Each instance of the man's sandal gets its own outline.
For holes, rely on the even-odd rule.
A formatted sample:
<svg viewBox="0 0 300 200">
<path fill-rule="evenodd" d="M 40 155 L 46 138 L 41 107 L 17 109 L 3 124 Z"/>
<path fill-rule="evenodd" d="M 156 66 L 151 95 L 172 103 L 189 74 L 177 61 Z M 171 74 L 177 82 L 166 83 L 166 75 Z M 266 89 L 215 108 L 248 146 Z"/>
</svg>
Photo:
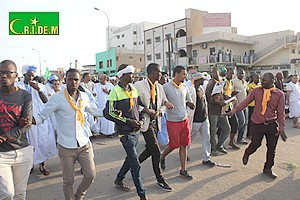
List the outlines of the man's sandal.
<svg viewBox="0 0 300 200">
<path fill-rule="evenodd" d="M 44 163 L 40 163 L 39 165 L 39 169 L 42 174 L 46 176 L 50 174 L 50 171 L 46 169 Z"/>
<path fill-rule="evenodd" d="M 114 184 L 115 182 L 115 187 L 123 190 L 128 192 L 132 189 L 127 185 L 126 185 L 121 181 L 115 180 Z"/>
</svg>

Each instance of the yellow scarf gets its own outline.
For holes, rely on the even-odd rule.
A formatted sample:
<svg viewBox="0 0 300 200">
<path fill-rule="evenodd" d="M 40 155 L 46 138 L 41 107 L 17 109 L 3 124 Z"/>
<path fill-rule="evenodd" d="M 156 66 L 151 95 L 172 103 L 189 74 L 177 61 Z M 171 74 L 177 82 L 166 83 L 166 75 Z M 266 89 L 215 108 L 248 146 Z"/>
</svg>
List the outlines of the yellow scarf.
<svg viewBox="0 0 300 200">
<path fill-rule="evenodd" d="M 232 89 L 232 87 L 231 80 L 227 80 L 226 83 L 226 89 L 225 94 L 229 97 L 231 97 L 233 87 Z"/>
<path fill-rule="evenodd" d="M 175 88 L 177 89 L 181 87 L 182 85 L 182 83 L 181 83 L 178 85 L 176 84 L 174 80 L 172 80 L 172 82 Z"/>
<path fill-rule="evenodd" d="M 125 89 L 125 94 L 129 97 L 130 101 L 130 110 L 128 111 L 132 110 L 132 108 L 134 105 L 133 97 L 132 92 L 133 90 L 128 91 L 126 90 Z"/>
<path fill-rule="evenodd" d="M 148 80 L 151 86 L 151 93 L 152 103 L 155 104 L 155 101 L 156 91 L 155 88 L 156 90 L 156 85 L 157 81 L 156 80 L 153 84 L 152 81 L 147 77 Z"/>
<path fill-rule="evenodd" d="M 274 84 L 273 87 L 268 89 L 263 88 L 264 94 L 263 92 L 262 106 L 262 110 L 261 114 L 264 115 L 266 111 L 267 107 L 267 104 L 270 99 L 271 95 L 271 91 L 275 89 L 276 88 Z"/>
<path fill-rule="evenodd" d="M 64 89 L 64 93 L 67 100 L 70 104 L 74 110 L 78 112 L 77 115 L 77 120 L 81 122 L 81 126 L 85 125 L 84 124 L 84 116 L 81 110 L 82 106 L 82 100 L 79 100 L 79 108 L 77 108 L 73 101 L 71 99 L 66 89 Z"/>
</svg>

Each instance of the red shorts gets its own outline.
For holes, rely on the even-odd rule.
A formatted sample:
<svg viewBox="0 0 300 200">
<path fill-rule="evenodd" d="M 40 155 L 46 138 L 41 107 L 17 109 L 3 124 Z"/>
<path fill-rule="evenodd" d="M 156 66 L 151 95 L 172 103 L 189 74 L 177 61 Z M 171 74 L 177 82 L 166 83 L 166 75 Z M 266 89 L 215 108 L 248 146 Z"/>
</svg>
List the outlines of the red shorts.
<svg viewBox="0 0 300 200">
<path fill-rule="evenodd" d="M 190 145 L 191 141 L 190 134 L 190 128 L 188 118 L 187 118 L 183 121 L 179 122 L 175 122 L 167 121 L 167 129 L 169 137 L 169 142 L 168 146 L 171 148 L 178 148 L 181 146 L 186 146 Z"/>
</svg>

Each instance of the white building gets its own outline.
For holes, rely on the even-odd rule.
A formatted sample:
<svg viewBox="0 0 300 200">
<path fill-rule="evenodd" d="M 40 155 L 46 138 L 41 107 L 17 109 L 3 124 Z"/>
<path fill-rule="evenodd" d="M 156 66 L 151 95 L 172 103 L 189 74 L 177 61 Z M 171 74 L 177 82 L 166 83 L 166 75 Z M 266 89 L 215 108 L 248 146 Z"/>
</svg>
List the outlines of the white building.
<svg viewBox="0 0 300 200">
<path fill-rule="evenodd" d="M 118 47 L 130 49 L 135 50 L 140 50 L 144 51 L 144 30 L 151 28 L 155 26 L 158 26 L 160 24 L 149 22 L 143 22 L 141 23 L 132 23 L 128 25 L 121 27 L 109 27 L 109 34 L 107 32 L 107 39 L 109 35 L 109 40 L 107 42 L 107 49 L 109 49 L 113 47 Z"/>
</svg>

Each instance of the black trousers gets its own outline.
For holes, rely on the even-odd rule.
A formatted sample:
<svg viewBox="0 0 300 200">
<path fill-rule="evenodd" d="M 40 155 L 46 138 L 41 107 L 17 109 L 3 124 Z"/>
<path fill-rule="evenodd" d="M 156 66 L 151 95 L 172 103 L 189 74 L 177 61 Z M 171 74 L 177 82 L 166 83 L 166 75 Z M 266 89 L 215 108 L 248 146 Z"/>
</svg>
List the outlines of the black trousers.
<svg viewBox="0 0 300 200">
<path fill-rule="evenodd" d="M 247 133 L 247 137 L 250 137 L 251 135 L 251 130 L 250 132 L 251 124 L 252 124 L 251 117 L 253 113 L 254 109 L 254 106 L 248 106 L 248 118 Z"/>
<path fill-rule="evenodd" d="M 151 156 L 152 160 L 152 164 L 153 170 L 155 174 L 157 181 L 160 182 L 164 180 L 162 176 L 161 170 L 159 166 L 160 160 L 160 156 L 161 154 L 158 141 L 157 138 L 157 125 L 155 124 L 150 124 L 148 129 L 146 132 L 142 132 L 143 135 L 146 143 L 146 149 L 140 154 L 139 158 L 139 162 L 141 163 Z"/>
<path fill-rule="evenodd" d="M 266 142 L 267 150 L 266 161 L 264 165 L 264 169 L 271 169 L 274 164 L 275 152 L 277 144 L 278 139 L 279 135 L 274 135 L 279 131 L 277 130 L 278 126 L 276 122 L 274 122 L 267 125 L 261 124 L 256 124 L 252 123 L 251 126 L 251 136 L 252 136 L 250 145 L 248 147 L 245 151 L 245 154 L 251 155 L 252 154 L 261 146 L 261 143 L 264 136 L 266 136 L 266 138 L 267 144 Z"/>
</svg>

